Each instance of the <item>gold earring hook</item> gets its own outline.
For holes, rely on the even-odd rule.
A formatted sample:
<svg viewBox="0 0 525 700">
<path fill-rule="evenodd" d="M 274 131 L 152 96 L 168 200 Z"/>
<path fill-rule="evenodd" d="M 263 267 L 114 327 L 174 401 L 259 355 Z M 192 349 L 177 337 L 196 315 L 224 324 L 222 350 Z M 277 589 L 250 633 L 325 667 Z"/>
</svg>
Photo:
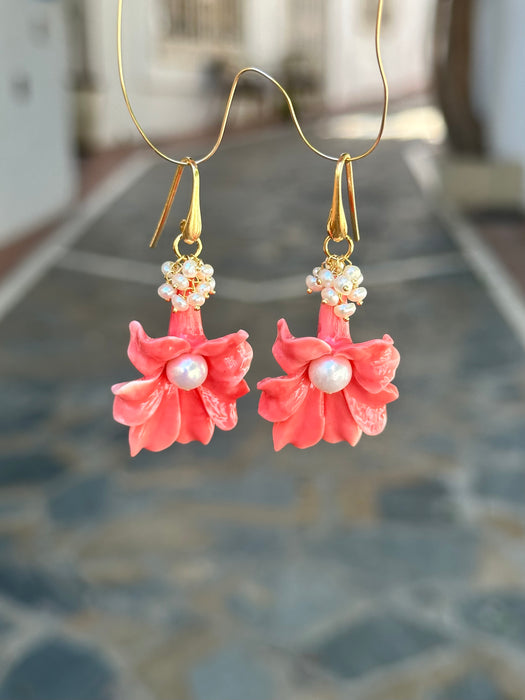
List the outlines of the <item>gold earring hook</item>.
<svg viewBox="0 0 525 700">
<path fill-rule="evenodd" d="M 188 165 L 191 167 L 193 179 L 192 193 L 187 217 L 180 222 L 180 227 L 181 233 L 178 239 L 182 238 L 186 243 L 191 244 L 199 240 L 202 230 L 202 222 L 200 206 L 200 177 L 197 164 L 194 160 L 188 157 L 184 159 L 178 166 L 169 189 L 168 196 L 154 234 L 150 242 L 150 247 L 153 248 L 157 245 L 167 220 L 177 191 L 179 186 L 184 167 Z"/>
<path fill-rule="evenodd" d="M 214 145 L 206 155 L 195 161 L 198 166 L 213 156 L 218 149 L 222 141 L 236 88 L 241 76 L 248 72 L 253 72 L 270 81 L 283 95 L 289 110 L 291 118 L 300 137 L 309 149 L 326 160 L 337 161 L 338 157 L 324 153 L 312 145 L 303 132 L 295 112 L 291 98 L 282 85 L 270 75 L 255 67 L 247 67 L 239 71 L 234 78 L 227 101 L 218 136 Z M 117 21 L 117 52 L 119 79 L 127 109 L 134 124 L 141 136 L 151 149 L 166 161 L 179 165 L 184 165 L 185 163 L 169 156 L 161 151 L 148 137 L 139 122 L 132 108 L 127 89 L 123 70 L 122 47 L 122 14 L 123 0 L 118 0 Z M 364 158 L 374 151 L 382 138 L 387 114 L 389 91 L 381 55 L 380 40 L 383 5 L 384 0 L 378 0 L 375 29 L 375 48 L 377 63 L 383 87 L 383 109 L 377 137 L 370 147 L 360 155 L 352 156 L 349 160 L 354 161 Z"/>
<path fill-rule="evenodd" d="M 332 199 L 332 203 L 327 222 L 327 231 L 331 239 L 337 242 L 341 241 L 348 237 L 348 227 L 343 204 L 342 191 L 342 184 L 343 168 L 345 168 L 347 181 L 347 186 L 350 216 L 353 235 L 353 240 L 357 242 L 360 238 L 356 207 L 352 160 L 348 153 L 343 153 L 338 159 L 335 170 L 333 194 Z"/>
</svg>

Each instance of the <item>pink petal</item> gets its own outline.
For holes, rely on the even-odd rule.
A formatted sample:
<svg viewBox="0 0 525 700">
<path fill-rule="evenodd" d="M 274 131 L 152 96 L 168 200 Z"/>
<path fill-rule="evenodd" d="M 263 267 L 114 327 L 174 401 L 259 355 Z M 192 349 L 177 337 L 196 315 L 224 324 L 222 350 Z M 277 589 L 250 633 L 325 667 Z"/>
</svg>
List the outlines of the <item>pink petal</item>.
<svg viewBox="0 0 525 700">
<path fill-rule="evenodd" d="M 191 350 L 190 344 L 184 339 L 173 336 L 167 336 L 159 338 L 152 338 L 147 335 L 138 321 L 132 321 L 129 326 L 130 330 L 130 342 L 128 348 L 128 356 L 133 365 L 144 375 L 150 375 L 156 373 L 163 368 L 167 361 L 183 353 Z"/>
<path fill-rule="evenodd" d="M 393 379 L 400 360 L 399 352 L 393 345 L 393 339 L 388 335 L 384 335 L 382 339 L 375 339 L 361 343 L 350 343 L 343 339 L 334 345 L 334 353 L 342 354 L 352 361 L 354 377 L 369 392 L 376 393 L 385 388 Z"/>
<path fill-rule="evenodd" d="M 349 410 L 344 394 L 341 391 L 330 395 L 325 395 L 325 428 L 323 438 L 326 442 L 335 443 L 345 441 L 355 446 L 361 438 L 362 431 L 358 426 Z"/>
<path fill-rule="evenodd" d="M 156 452 L 165 449 L 178 439 L 181 422 L 181 411 L 179 397 L 180 390 L 169 382 L 165 382 L 163 395 L 157 410 L 142 424 L 130 427 L 129 438 L 131 456 L 135 456 L 143 448 Z"/>
<path fill-rule="evenodd" d="M 395 400 L 399 397 L 399 392 L 396 386 L 392 384 L 388 384 L 384 389 L 376 393 L 369 392 L 365 389 L 353 378 L 349 385 L 343 390 L 347 398 L 352 397 L 356 399 L 359 402 L 375 408 L 381 407 Z"/>
<path fill-rule="evenodd" d="M 305 448 L 313 446 L 322 439 L 325 425 L 324 408 L 324 394 L 316 388 L 311 386 L 304 400 L 297 410 L 286 421 L 274 423 L 273 432 L 274 449 L 279 452 L 289 442 L 299 448 Z"/>
<path fill-rule="evenodd" d="M 331 353 L 331 346 L 324 341 L 316 337 L 307 337 L 295 338 L 290 332 L 285 319 L 280 319 L 277 324 L 278 330 L 277 338 L 273 346 L 272 351 L 275 358 L 284 371 L 288 374 L 295 374 L 303 370 L 309 362 L 323 355 Z"/>
<path fill-rule="evenodd" d="M 204 407 L 200 394 L 197 389 L 188 391 L 180 391 L 179 397 L 181 414 L 182 418 L 178 442 L 183 443 L 187 443 L 193 441 L 198 441 L 207 445 L 210 441 L 214 431 L 214 424 Z"/>
<path fill-rule="evenodd" d="M 253 351 L 250 345 L 243 339 L 247 336 L 243 330 L 238 333 L 211 341 L 196 347 L 193 351 L 201 353 L 205 356 L 208 364 L 208 374 L 205 385 L 215 394 L 229 400 L 234 400 L 249 392 L 248 385 L 242 380 L 250 366 L 253 355 Z"/>
<path fill-rule="evenodd" d="M 297 410 L 304 400 L 308 391 L 310 384 L 305 372 L 301 372 L 300 374 L 264 379 L 257 384 L 257 388 L 262 392 L 260 397 L 258 413 L 267 420 L 273 422 L 280 422 L 287 419 Z"/>
<path fill-rule="evenodd" d="M 113 406 L 113 417 L 118 422 L 129 426 L 142 424 L 155 412 L 163 396 L 165 381 L 157 375 L 151 378 L 141 379 L 114 385 L 111 389 L 115 395 Z"/>
<path fill-rule="evenodd" d="M 238 346 L 243 344 L 248 337 L 248 333 L 242 329 L 238 331 L 212 340 L 207 340 L 194 346 L 193 351 L 204 356 L 210 356 L 227 355 L 233 351 Z"/>
<path fill-rule="evenodd" d="M 201 385 L 198 389 L 200 393 L 203 404 L 209 417 L 217 427 L 223 430 L 231 430 L 236 426 L 238 418 L 235 401 L 229 401 L 222 398 L 214 393 L 205 385 Z"/>
<path fill-rule="evenodd" d="M 373 407 L 363 403 L 358 402 L 354 397 L 345 395 L 348 406 L 357 424 L 366 435 L 379 435 L 384 429 L 387 422 L 387 412 L 385 406 L 379 407 Z"/>
</svg>

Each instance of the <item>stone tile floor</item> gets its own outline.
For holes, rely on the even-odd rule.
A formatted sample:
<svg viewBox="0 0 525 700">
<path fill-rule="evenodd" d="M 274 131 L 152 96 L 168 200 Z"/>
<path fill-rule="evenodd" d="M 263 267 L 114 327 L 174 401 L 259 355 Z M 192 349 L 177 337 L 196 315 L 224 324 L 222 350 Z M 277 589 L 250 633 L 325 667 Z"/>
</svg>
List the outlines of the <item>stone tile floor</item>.
<svg viewBox="0 0 525 700">
<path fill-rule="evenodd" d="M 525 379 L 523 351 L 422 196 L 404 164 L 402 143 L 385 142 L 373 157 L 355 166 L 362 239 L 352 259 L 364 269 L 370 296 L 351 322 L 355 341 L 391 333 L 403 356 L 397 379 L 402 398 L 390 407 L 389 424 L 383 436 L 363 439 L 357 447 L 324 444 L 303 452 L 289 446 L 276 455 L 271 448 L 271 427 L 256 415 L 257 391 L 240 400 L 238 429 L 217 435 L 210 447 L 194 444 L 129 459 L 126 429 L 112 422 L 110 384 L 134 376 L 125 355 L 129 320 L 137 317 L 152 336 L 166 333 L 168 308 L 156 295 L 156 285 L 55 266 L 1 323 L 0 360 L 0 700 L 448 700 L 524 700 L 525 694 Z M 316 159 L 287 132 L 271 132 L 230 146 L 201 168 L 205 260 L 213 264 L 220 280 L 262 283 L 260 300 L 248 303 L 221 298 L 221 287 L 202 313 L 209 338 L 246 327 L 256 351 L 249 384 L 277 370 L 270 353 L 278 317 L 286 316 L 295 335 L 314 332 L 318 302 L 298 289 L 278 303 L 263 300 L 273 280 L 305 274 L 322 259 L 321 247 L 332 187 L 332 165 Z M 74 248 L 80 252 L 159 264 L 170 255 L 170 233 L 153 253 L 146 248 L 172 175 L 165 165 L 156 165 L 93 223 Z M 184 182 L 171 219 L 172 232 L 186 212 L 189 188 Z M 410 275 L 393 282 L 383 272 L 413 259 Z M 326 147 L 335 153 L 349 147 L 332 141 Z M 437 274 L 424 273 L 433 261 Z"/>
</svg>

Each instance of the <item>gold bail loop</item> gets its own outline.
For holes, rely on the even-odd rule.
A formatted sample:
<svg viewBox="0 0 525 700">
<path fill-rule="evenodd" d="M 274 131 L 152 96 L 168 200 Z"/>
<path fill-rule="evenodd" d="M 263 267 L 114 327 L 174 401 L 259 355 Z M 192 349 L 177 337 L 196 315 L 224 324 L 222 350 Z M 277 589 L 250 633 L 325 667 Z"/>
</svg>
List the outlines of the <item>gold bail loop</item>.
<svg viewBox="0 0 525 700">
<path fill-rule="evenodd" d="M 186 161 L 190 166 L 192 170 L 193 180 L 192 194 L 188 213 L 187 217 L 180 222 L 180 227 L 182 238 L 186 243 L 191 244 L 197 241 L 200 237 L 202 230 L 202 224 L 200 204 L 200 178 L 198 168 L 196 163 L 193 159 L 187 158 Z"/>
<path fill-rule="evenodd" d="M 342 199 L 342 180 L 343 166 L 346 172 L 349 206 L 353 240 L 357 242 L 360 238 L 356 207 L 352 162 L 349 153 L 344 153 L 338 159 L 335 170 L 333 195 L 332 199 L 332 203 L 327 223 L 327 231 L 330 237 L 336 242 L 344 240 L 348 235 L 348 227 Z"/>
<path fill-rule="evenodd" d="M 202 229 L 202 222 L 200 208 L 200 193 L 199 172 L 195 161 L 190 158 L 184 158 L 182 163 L 178 165 L 168 192 L 168 196 L 155 231 L 149 245 L 152 249 L 157 245 L 169 215 L 182 175 L 185 166 L 190 165 L 192 170 L 193 180 L 192 196 L 187 217 L 180 222 L 181 235 L 184 241 L 190 244 L 199 239 Z"/>
</svg>

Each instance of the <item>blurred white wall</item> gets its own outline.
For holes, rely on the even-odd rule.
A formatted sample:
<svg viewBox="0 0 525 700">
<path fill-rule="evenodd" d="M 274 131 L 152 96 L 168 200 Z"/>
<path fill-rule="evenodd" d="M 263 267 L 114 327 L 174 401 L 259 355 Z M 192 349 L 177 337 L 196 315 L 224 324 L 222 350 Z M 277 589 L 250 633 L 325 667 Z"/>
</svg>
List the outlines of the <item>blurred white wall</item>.
<svg viewBox="0 0 525 700">
<path fill-rule="evenodd" d="M 374 0 L 204 0 L 124 0 L 124 53 L 126 78 L 135 111 L 149 134 L 156 138 L 194 132 L 217 121 L 222 104 L 205 77 L 205 69 L 211 60 L 221 56 L 238 69 L 247 65 L 255 65 L 279 76 L 283 60 L 291 52 L 301 52 L 320 80 L 320 97 L 330 109 L 338 110 L 382 97 L 374 51 L 374 28 L 376 4 Z M 70 0 L 84 5 L 88 71 L 91 76 L 90 84 L 78 90 L 80 120 L 84 139 L 89 146 L 102 147 L 139 138 L 124 108 L 117 77 L 115 50 L 115 3 L 104 0 Z M 430 68 L 431 24 L 436 0 L 385 0 L 385 18 L 382 42 L 385 64 L 393 97 L 419 90 L 428 85 Z M 190 36 L 174 35 L 167 31 L 170 7 L 191 7 Z M 238 28 L 222 38 L 211 13 L 222 6 L 229 14 L 227 28 L 237 23 Z M 206 15 L 211 15 L 215 31 L 210 31 Z"/>
<path fill-rule="evenodd" d="M 473 97 L 475 108 L 481 118 L 489 158 L 496 161 L 521 165 L 521 171 L 525 174 L 525 79 L 523 74 L 525 66 L 525 1 L 520 0 L 477 0 L 473 48 L 472 73 Z M 522 177 L 522 200 L 525 205 L 525 177 Z"/>
<path fill-rule="evenodd" d="M 72 152 L 72 136 L 64 18 L 59 1 L 15 0 L 0 0 L 0 246 L 6 244 L 23 232 L 50 219 L 68 204 L 75 192 L 77 179 Z"/>
</svg>

